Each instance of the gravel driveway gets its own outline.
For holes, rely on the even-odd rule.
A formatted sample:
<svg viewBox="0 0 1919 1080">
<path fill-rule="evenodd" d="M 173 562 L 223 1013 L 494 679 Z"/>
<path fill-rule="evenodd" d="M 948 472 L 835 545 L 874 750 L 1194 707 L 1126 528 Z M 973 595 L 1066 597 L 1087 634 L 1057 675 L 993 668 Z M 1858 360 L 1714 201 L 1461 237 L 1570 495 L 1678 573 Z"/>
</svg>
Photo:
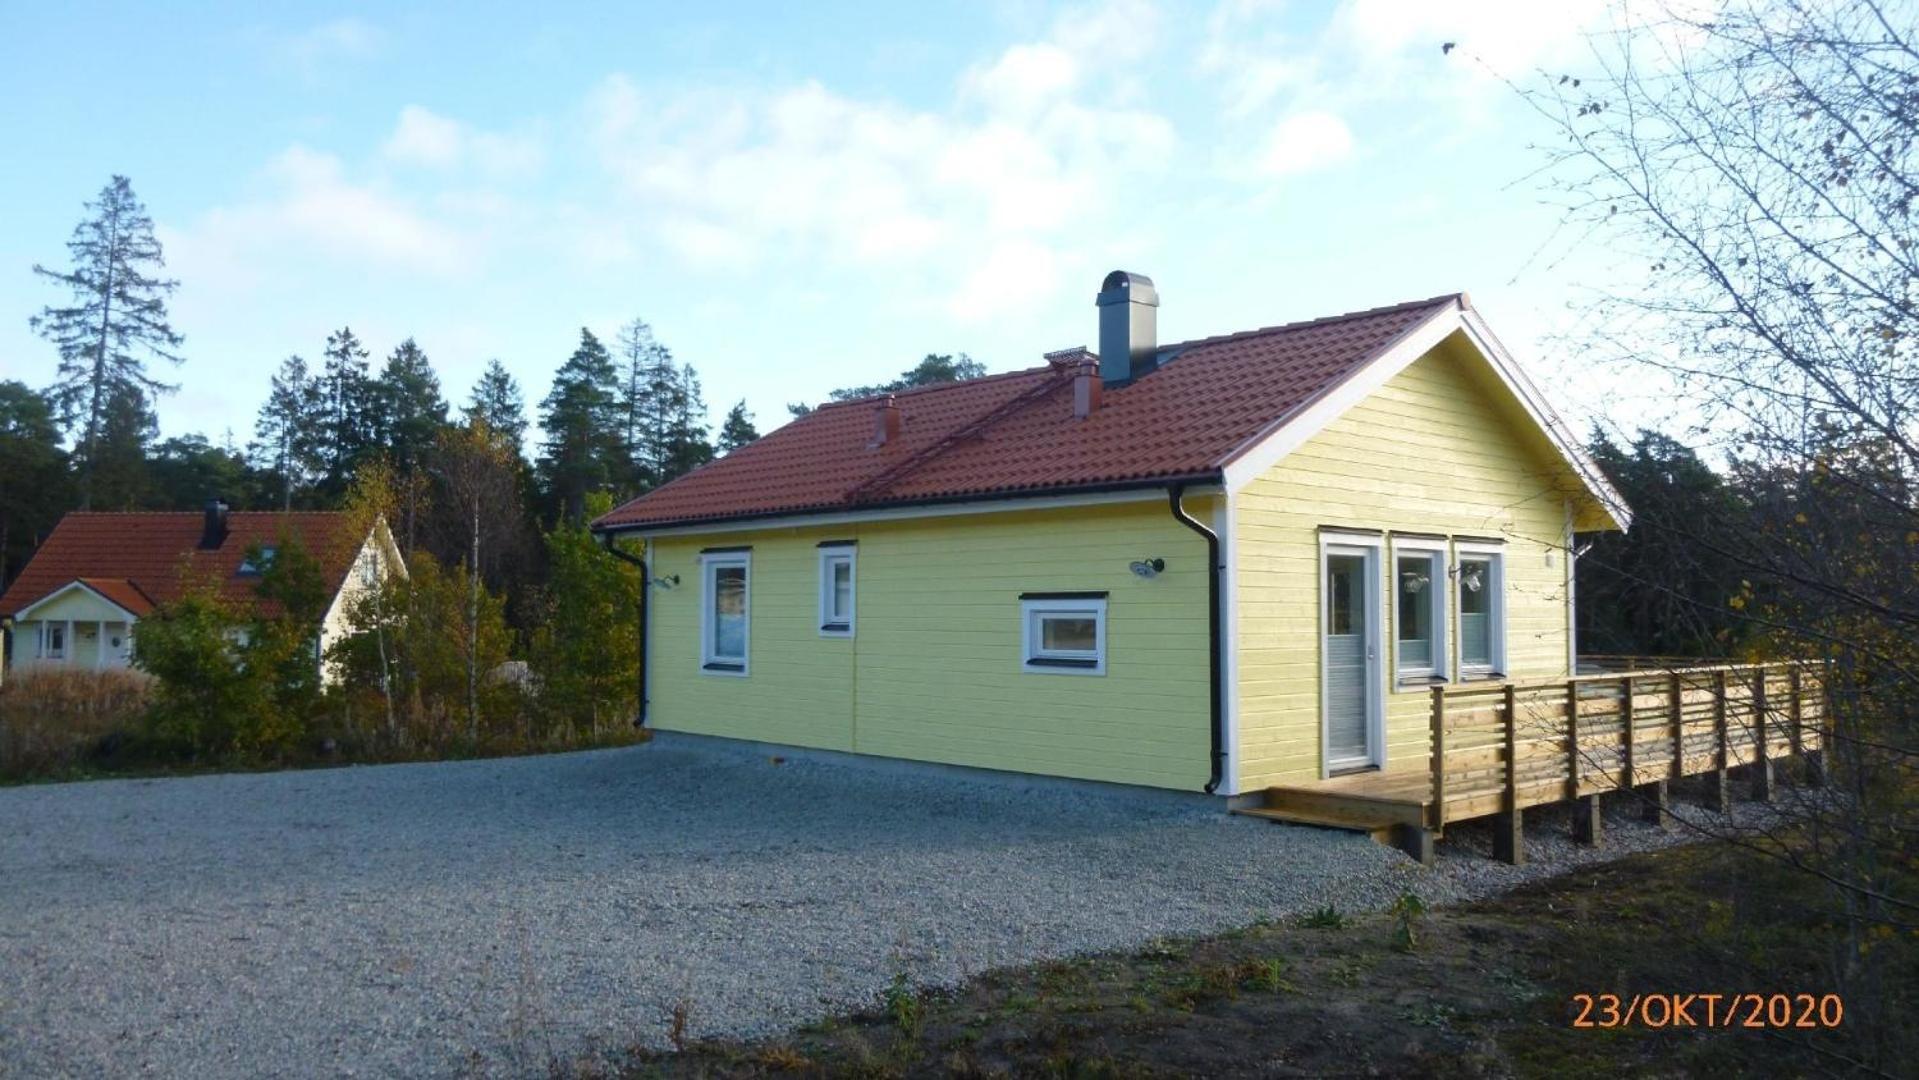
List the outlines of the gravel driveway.
<svg viewBox="0 0 1919 1080">
<path fill-rule="evenodd" d="M 769 1032 L 872 999 L 902 971 L 917 982 L 948 983 L 989 967 L 1203 931 L 1333 902 L 1348 910 L 1383 903 L 1428 875 L 1396 852 L 1349 835 L 1268 825 L 1160 795 L 850 761 L 772 759 L 738 747 L 667 742 L 621 750 L 518 759 L 0 788 L 0 1073 L 246 1075 L 512 1073 L 542 1071 L 548 1059 L 663 1040 L 674 1003 L 688 1004 L 691 1035 Z"/>
</svg>

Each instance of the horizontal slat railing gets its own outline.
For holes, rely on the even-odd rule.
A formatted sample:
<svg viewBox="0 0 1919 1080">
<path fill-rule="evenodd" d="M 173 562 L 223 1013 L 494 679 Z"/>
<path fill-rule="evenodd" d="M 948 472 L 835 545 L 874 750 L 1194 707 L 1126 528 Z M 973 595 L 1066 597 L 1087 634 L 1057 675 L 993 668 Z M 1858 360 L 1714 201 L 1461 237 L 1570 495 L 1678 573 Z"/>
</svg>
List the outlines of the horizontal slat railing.
<svg viewBox="0 0 1919 1080">
<path fill-rule="evenodd" d="M 1825 694 L 1818 667 L 1809 663 L 1717 664 L 1688 661 L 1684 665 L 1609 672 L 1549 681 L 1478 683 L 1436 687 L 1432 690 L 1430 827 L 1441 830 L 1446 823 L 1784 757 L 1824 746 Z"/>
</svg>

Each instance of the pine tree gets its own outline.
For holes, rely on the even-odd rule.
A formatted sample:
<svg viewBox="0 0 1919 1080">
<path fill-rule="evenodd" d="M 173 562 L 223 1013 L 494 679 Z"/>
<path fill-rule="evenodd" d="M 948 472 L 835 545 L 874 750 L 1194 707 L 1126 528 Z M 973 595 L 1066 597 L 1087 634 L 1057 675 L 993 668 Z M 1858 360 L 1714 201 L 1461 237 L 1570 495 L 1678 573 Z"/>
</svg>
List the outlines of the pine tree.
<svg viewBox="0 0 1919 1080">
<path fill-rule="evenodd" d="M 94 502 L 109 510 L 132 510 L 151 505 L 152 491 L 148 466 L 149 448 L 157 435 L 157 420 L 138 386 L 119 384 L 111 388 L 101 410 L 94 448 L 96 461 L 92 477 Z"/>
<path fill-rule="evenodd" d="M 662 445 L 656 483 L 664 484 L 714 459 L 715 452 L 709 437 L 709 424 L 700 381 L 694 367 L 687 365 L 676 371 L 670 391 L 663 396 L 673 404 Z"/>
<path fill-rule="evenodd" d="M 491 359 L 475 386 L 466 413 L 469 419 L 478 418 L 485 421 L 490 428 L 505 437 L 517 454 L 523 454 L 523 444 L 527 423 L 522 392 L 517 382 L 498 359 Z"/>
<path fill-rule="evenodd" d="M 383 448 L 402 472 L 415 471 L 447 421 L 447 409 L 438 379 L 425 352 L 409 337 L 393 351 L 381 372 L 369 387 L 369 418 L 374 444 Z"/>
<path fill-rule="evenodd" d="M 720 454 L 728 453 L 756 440 L 760 436 L 746 407 L 746 403 L 742 398 L 726 415 L 718 436 L 717 449 Z"/>
<path fill-rule="evenodd" d="M 340 495 L 347 489 L 353 472 L 370 444 L 369 416 L 370 382 L 367 363 L 368 352 L 348 326 L 342 328 L 327 338 L 324 368 L 316 380 L 319 405 L 319 446 L 322 469 L 321 486 L 331 494 Z"/>
<path fill-rule="evenodd" d="M 166 392 L 174 389 L 147 374 L 147 357 L 179 364 L 183 359 L 174 352 L 184 340 L 168 323 L 166 301 L 179 283 L 156 275 L 165 266 L 162 247 L 153 233 L 153 223 L 124 176 L 116 175 L 86 209 L 90 216 L 78 225 L 67 245 L 74 265 L 64 273 L 35 264 L 33 272 L 69 288 L 73 298 L 69 306 L 48 306 L 29 325 L 57 347 L 60 359 L 50 399 L 68 432 L 75 433 L 80 464 L 80 502 L 82 510 L 91 506 L 99 443 L 109 407 L 118 396 L 123 412 L 128 401 Z"/>
<path fill-rule="evenodd" d="M 587 493 L 610 489 L 623 454 L 619 409 L 618 372 L 605 346 L 588 329 L 582 328 L 580 345 L 555 375 L 552 389 L 542 404 L 542 425 L 546 437 L 538 465 L 550 504 L 563 520 L 576 524 L 583 520 Z"/>
<path fill-rule="evenodd" d="M 256 418 L 254 456 L 259 466 L 272 472 L 279 480 L 281 509 L 290 511 L 295 490 L 309 484 L 320 465 L 321 405 L 319 384 L 310 376 L 304 359 L 296 355 L 287 358 L 272 377 L 269 395 Z"/>
<path fill-rule="evenodd" d="M 68 504 L 66 457 L 61 448 L 59 431 L 51 403 L 43 395 L 16 381 L 0 381 L 0 590 L 11 581 L 11 573 L 22 566 L 40 538 L 50 531 Z"/>
<path fill-rule="evenodd" d="M 621 477 L 623 493 L 637 494 L 663 483 L 668 472 L 674 426 L 683 406 L 680 397 L 682 379 L 669 348 L 659 341 L 645 322 L 637 319 L 622 329 L 619 341 L 621 358 L 619 407 L 627 469 Z"/>
</svg>

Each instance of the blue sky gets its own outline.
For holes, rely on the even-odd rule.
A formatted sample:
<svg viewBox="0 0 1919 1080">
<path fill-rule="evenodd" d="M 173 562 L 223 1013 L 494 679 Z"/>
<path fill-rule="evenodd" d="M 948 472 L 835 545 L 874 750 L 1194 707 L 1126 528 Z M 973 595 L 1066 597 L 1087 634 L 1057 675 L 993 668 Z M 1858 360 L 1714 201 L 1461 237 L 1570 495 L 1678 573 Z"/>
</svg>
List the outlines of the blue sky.
<svg viewBox="0 0 1919 1080">
<path fill-rule="evenodd" d="M 742 397 L 766 430 L 786 418 L 783 403 L 890 376 L 929 351 L 970 353 L 996 371 L 1034 365 L 1045 351 L 1092 342 L 1098 279 L 1115 266 L 1148 273 L 1160 286 L 1163 339 L 1203 336 L 1464 289 L 1569 414 L 1618 398 L 1555 338 L 1575 325 L 1568 306 L 1619 269 L 1602 251 L 1569 251 L 1536 170 L 1545 133 L 1495 76 L 1577 64 L 1595 4 L 1351 2 L 1117 3 L 530 5 L 8 5 L 0 13 L 0 100 L 23 104 L 0 117 L 0 377 L 47 383 L 54 354 L 25 324 L 58 295 L 29 272 L 34 261 L 60 266 L 81 205 L 115 172 L 127 174 L 155 217 L 180 289 L 172 306 L 188 360 L 160 409 L 163 432 L 249 435 L 271 369 L 290 352 L 315 360 L 329 330 L 349 323 L 379 356 L 410 334 L 428 351 L 457 402 L 490 356 L 502 358 L 536 404 L 584 325 L 606 336 L 637 315 L 701 374 L 715 419 Z"/>
</svg>

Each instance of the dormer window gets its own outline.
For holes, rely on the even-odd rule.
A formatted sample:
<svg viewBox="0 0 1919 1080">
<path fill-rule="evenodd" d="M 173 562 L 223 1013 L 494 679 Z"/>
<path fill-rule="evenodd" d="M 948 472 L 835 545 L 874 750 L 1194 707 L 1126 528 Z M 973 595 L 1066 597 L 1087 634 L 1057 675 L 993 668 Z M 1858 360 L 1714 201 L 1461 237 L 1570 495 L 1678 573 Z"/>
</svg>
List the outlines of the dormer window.
<svg viewBox="0 0 1919 1080">
<path fill-rule="evenodd" d="M 273 546 L 262 546 L 248 553 L 242 560 L 237 571 L 240 576 L 259 576 L 272 565 L 277 554 L 277 548 Z"/>
</svg>

